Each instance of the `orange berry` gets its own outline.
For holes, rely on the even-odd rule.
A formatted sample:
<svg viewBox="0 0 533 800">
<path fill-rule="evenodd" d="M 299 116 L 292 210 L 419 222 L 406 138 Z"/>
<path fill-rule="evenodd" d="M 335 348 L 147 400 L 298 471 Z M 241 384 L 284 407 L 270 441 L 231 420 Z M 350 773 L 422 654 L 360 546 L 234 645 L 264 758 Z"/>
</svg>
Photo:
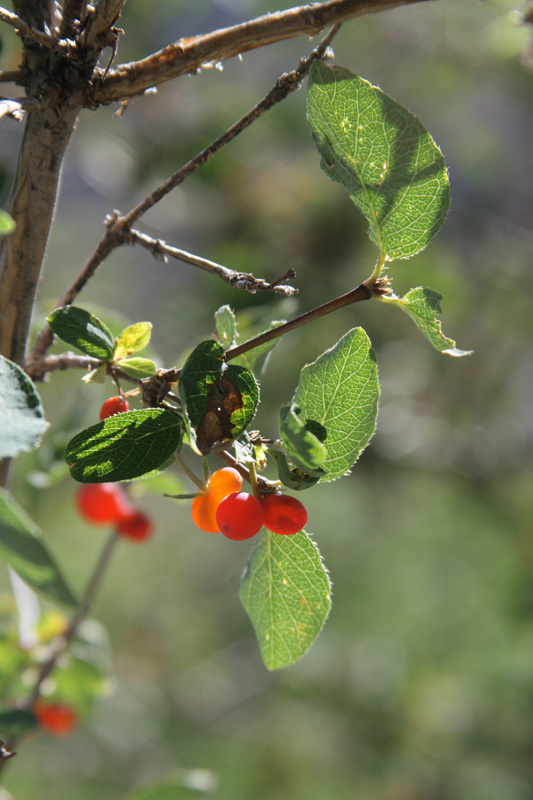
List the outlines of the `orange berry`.
<svg viewBox="0 0 533 800">
<path fill-rule="evenodd" d="M 238 471 L 231 467 L 225 467 L 218 470 L 212 474 L 208 482 L 209 492 L 213 495 L 217 497 L 219 501 L 230 494 L 241 491 L 243 481 L 242 477 Z"/>
<path fill-rule="evenodd" d="M 191 513 L 193 521 L 200 529 L 210 533 L 216 533 L 220 531 L 216 521 L 216 511 L 221 498 L 212 495 L 209 491 L 198 496 L 192 501 L 191 509 Z"/>
</svg>

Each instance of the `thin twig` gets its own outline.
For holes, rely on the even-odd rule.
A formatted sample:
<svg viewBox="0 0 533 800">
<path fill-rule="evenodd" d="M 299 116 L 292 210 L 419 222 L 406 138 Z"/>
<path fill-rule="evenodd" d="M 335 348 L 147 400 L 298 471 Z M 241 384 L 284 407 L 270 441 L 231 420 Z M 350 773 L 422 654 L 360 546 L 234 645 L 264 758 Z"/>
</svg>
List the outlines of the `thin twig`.
<svg viewBox="0 0 533 800">
<path fill-rule="evenodd" d="M 83 595 L 79 609 L 72 619 L 65 633 L 59 640 L 51 656 L 41 665 L 38 676 L 31 693 L 25 704 L 25 708 L 31 708 L 39 696 L 41 685 L 54 668 L 58 659 L 65 651 L 76 634 L 81 623 L 90 609 L 120 538 L 114 530 L 109 536 L 101 552 Z"/>
<path fill-rule="evenodd" d="M 123 217 L 116 211 L 106 219 L 107 230 L 95 250 L 74 281 L 58 301 L 58 308 L 71 304 L 109 254 L 115 249 L 124 244 L 134 222 L 182 182 L 256 120 L 267 110 L 297 88 L 308 72 L 313 62 L 323 57 L 333 38 L 340 28 L 336 24 L 307 58 L 302 59 L 297 69 L 280 77 L 274 86 L 261 101 L 249 112 L 153 192 L 140 204 Z M 47 322 L 38 336 L 35 344 L 26 361 L 26 371 L 35 380 L 43 380 L 40 365 L 53 340 L 53 332 Z"/>
<path fill-rule="evenodd" d="M 8 24 L 15 28 L 16 32 L 23 37 L 30 39 L 46 47 L 55 47 L 57 43 L 53 37 L 43 32 L 37 30 L 32 27 L 17 15 L 0 6 L 0 21 Z"/>
<path fill-rule="evenodd" d="M 4 83 L 7 82 L 12 82 L 18 84 L 22 82 L 23 74 L 21 70 L 10 70 L 6 71 L 0 71 L 0 82 Z"/>
<path fill-rule="evenodd" d="M 72 619 L 63 636 L 59 637 L 52 653 L 47 660 L 41 664 L 33 687 L 26 701 L 18 707 L 21 711 L 31 709 L 39 697 L 42 684 L 54 669 L 60 656 L 65 652 L 68 646 L 75 636 L 81 623 L 90 609 L 120 537 L 114 531 L 107 540 L 101 552 L 85 590 L 78 610 Z M 13 737 L 7 745 L 7 750 L 12 751 L 19 737 Z M 4 763 L 0 761 L 0 770 Z"/>
<path fill-rule="evenodd" d="M 40 366 L 45 374 L 56 371 L 62 371 L 67 369 L 76 368 L 88 370 L 98 368 L 102 362 L 98 359 L 83 355 L 79 355 L 71 352 L 66 352 L 61 354 L 53 355 L 47 357 L 41 362 Z"/>
<path fill-rule="evenodd" d="M 233 288 L 237 288 L 252 294 L 259 292 L 270 291 L 287 296 L 292 296 L 298 293 L 298 289 L 282 283 L 282 281 L 296 276 L 294 270 L 289 270 L 277 281 L 270 283 L 261 278 L 256 278 L 253 274 L 236 271 L 211 261 L 166 244 L 165 242 L 159 239 L 154 239 L 136 230 L 130 230 L 127 239 L 128 244 L 139 244 L 149 250 L 157 260 L 167 261 L 166 256 L 170 256 L 204 270 L 219 277 Z"/>
<path fill-rule="evenodd" d="M 152 87 L 186 73 L 194 73 L 204 65 L 220 62 L 253 49 L 303 35 L 315 36 L 328 26 L 361 16 L 428 0 L 327 0 L 320 3 L 311 3 L 265 15 L 231 27 L 192 37 L 184 38 L 141 60 L 122 65 L 110 71 L 105 79 L 98 83 L 98 76 L 103 79 L 103 71 L 96 70 L 95 88 L 89 100 L 95 105 L 108 103 L 137 95 Z"/>
<path fill-rule="evenodd" d="M 103 362 L 95 358 L 70 352 L 48 356 L 37 363 L 33 371 L 28 373 L 33 380 L 37 381 L 44 380 L 46 375 L 51 372 L 67 370 L 68 369 L 82 369 L 87 371 L 98 368 Z M 142 387 L 142 380 L 128 375 L 118 365 L 113 365 L 112 370 L 112 377 L 116 380 L 118 379 L 132 383 L 139 387 Z"/>
<path fill-rule="evenodd" d="M 274 105 L 282 100 L 299 87 L 309 71 L 313 62 L 322 58 L 341 26 L 336 24 L 307 58 L 302 59 L 296 69 L 280 76 L 276 83 L 260 102 L 255 105 L 251 110 L 186 164 L 165 182 L 158 187 L 146 198 L 124 217 L 120 219 L 120 223 L 130 226 L 194 172 L 211 158 Z"/>
<path fill-rule="evenodd" d="M 373 293 L 363 282 L 358 287 L 311 310 L 285 323 L 267 331 L 233 348 L 226 350 L 225 359 L 230 360 L 239 356 L 248 351 L 323 316 L 355 302 L 371 299 Z"/>
<path fill-rule="evenodd" d="M 354 289 L 304 313 L 285 323 L 256 336 L 237 346 L 226 351 L 224 357 L 226 361 L 236 358 L 246 352 L 275 339 L 312 321 L 353 303 L 370 299 L 375 295 L 381 295 L 390 293 L 389 282 L 386 278 L 380 278 L 372 286 L 367 279 Z M 182 369 L 173 370 L 173 379 L 178 380 Z"/>
</svg>

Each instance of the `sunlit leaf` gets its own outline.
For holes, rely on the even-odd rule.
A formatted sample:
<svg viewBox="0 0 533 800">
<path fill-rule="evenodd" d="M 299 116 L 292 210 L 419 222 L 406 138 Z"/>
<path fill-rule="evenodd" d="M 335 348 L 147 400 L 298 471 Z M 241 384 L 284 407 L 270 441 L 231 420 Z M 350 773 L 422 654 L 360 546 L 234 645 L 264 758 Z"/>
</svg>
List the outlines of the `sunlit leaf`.
<svg viewBox="0 0 533 800">
<path fill-rule="evenodd" d="M 70 441 L 65 452 L 65 458 L 73 478 L 84 483 L 112 482 L 132 479 L 158 468 L 178 449 L 181 443 L 181 419 L 165 409 L 144 409 L 115 415 L 81 432 Z"/>
<path fill-rule="evenodd" d="M 306 419 L 299 416 L 299 410 L 293 406 L 280 408 L 280 435 L 285 451 L 293 463 L 309 474 L 321 476 L 325 474 L 323 466 L 328 454 L 327 448 L 309 429 Z"/>
<path fill-rule="evenodd" d="M 56 335 L 67 343 L 77 348 L 89 356 L 103 360 L 109 360 L 113 357 L 114 347 L 114 340 L 112 334 L 102 321 L 84 309 L 73 306 L 66 306 L 55 310 L 47 317 L 47 321 Z"/>
<path fill-rule="evenodd" d="M 316 546 L 304 530 L 292 536 L 280 535 L 263 530 L 259 535 L 240 586 L 240 599 L 253 624 L 265 665 L 271 670 L 288 667 L 304 655 L 319 634 L 329 613 L 331 598 L 331 587 L 328 575 Z"/>
<path fill-rule="evenodd" d="M 236 335 L 236 327 L 235 316 L 229 305 L 223 305 L 215 313 L 214 318 L 215 316 L 216 335 L 225 349 L 231 347 Z"/>
<path fill-rule="evenodd" d="M 422 249 L 442 225 L 449 206 L 449 183 L 443 155 L 422 123 L 401 105 L 365 80 L 344 68 L 316 62 L 311 68 L 308 92 L 308 114 L 317 147 L 322 157 L 321 167 L 331 179 L 340 182 L 368 221 L 370 239 L 379 247 L 381 255 L 388 260 L 410 257 Z"/>
<path fill-rule="evenodd" d="M 446 354 L 457 357 L 470 355 L 472 351 L 464 351 L 457 348 L 454 340 L 444 336 L 440 321 L 436 315 L 441 313 L 442 294 L 427 288 L 418 287 L 410 290 L 404 297 L 397 297 L 393 295 L 384 295 L 378 299 L 398 306 L 411 317 L 417 326 L 437 350 Z"/>
<path fill-rule="evenodd" d="M 32 381 L 18 365 L 0 355 L 0 394 L 2 402 L 0 404 L 0 459 L 15 456 L 21 452 L 29 450 L 38 445 L 43 434 L 48 426 L 44 416 L 40 398 Z"/>
<path fill-rule="evenodd" d="M 126 358 L 130 355 L 143 349 L 147 346 L 151 338 L 152 324 L 149 322 L 138 322 L 124 329 L 116 340 L 113 356 L 114 360 L 118 360 Z"/>
<path fill-rule="evenodd" d="M 116 362 L 117 366 L 121 368 L 126 374 L 135 379 L 141 379 L 155 375 L 157 371 L 156 365 L 152 360 L 140 357 L 124 358 Z"/>
<path fill-rule="evenodd" d="M 300 419 L 315 421 L 327 429 L 327 437 L 324 444 L 328 454 L 320 466 L 327 472 L 320 480 L 329 481 L 347 474 L 372 437 L 376 427 L 379 393 L 377 366 L 374 353 L 367 335 L 361 327 L 348 332 L 330 349 L 324 353 L 314 362 L 304 367 L 301 372 L 298 386 L 292 401 L 292 406 L 298 408 Z"/>
<path fill-rule="evenodd" d="M 92 370 L 82 377 L 82 381 L 86 383 L 94 383 L 101 384 L 105 382 L 107 375 L 107 366 L 105 363 Z"/>
</svg>

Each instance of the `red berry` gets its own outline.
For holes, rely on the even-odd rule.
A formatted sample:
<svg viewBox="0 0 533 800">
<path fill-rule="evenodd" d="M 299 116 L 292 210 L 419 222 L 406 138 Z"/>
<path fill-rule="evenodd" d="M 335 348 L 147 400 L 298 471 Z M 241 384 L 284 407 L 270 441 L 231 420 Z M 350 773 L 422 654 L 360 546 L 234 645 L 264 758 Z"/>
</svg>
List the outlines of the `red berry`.
<svg viewBox="0 0 533 800">
<path fill-rule="evenodd" d="M 265 497 L 262 504 L 264 515 L 264 525 L 273 532 L 284 535 L 292 535 L 302 530 L 307 522 L 308 517 L 307 512 L 303 504 L 298 500 L 291 496 L 279 494 L 272 494 Z"/>
<path fill-rule="evenodd" d="M 132 508 L 125 494 L 119 485 L 114 483 L 100 483 L 98 484 L 86 484 L 80 487 L 76 496 L 76 501 L 79 512 L 86 520 L 94 524 L 106 524 L 116 522 L 132 513 Z"/>
<path fill-rule="evenodd" d="M 71 706 L 65 703 L 54 702 L 50 702 L 43 700 L 38 700 L 34 705 L 33 710 L 38 720 L 40 727 L 47 732 L 57 736 L 62 736 L 71 733 L 77 725 L 78 719 L 76 712 Z"/>
<path fill-rule="evenodd" d="M 130 514 L 119 520 L 116 527 L 117 534 L 135 541 L 142 541 L 151 537 L 154 531 L 154 527 L 152 522 L 149 517 L 139 510 L 133 510 Z"/>
<path fill-rule="evenodd" d="M 254 496 L 244 492 L 235 492 L 224 498 L 218 506 L 216 513 L 216 521 L 221 532 L 228 538 L 235 540 L 244 540 L 252 537 L 258 533 L 263 524 L 263 509 L 261 503 Z"/>
<path fill-rule="evenodd" d="M 114 396 L 105 401 L 100 410 L 100 420 L 102 421 L 110 417 L 120 413 L 126 412 L 130 409 L 127 400 L 120 396 Z"/>
</svg>

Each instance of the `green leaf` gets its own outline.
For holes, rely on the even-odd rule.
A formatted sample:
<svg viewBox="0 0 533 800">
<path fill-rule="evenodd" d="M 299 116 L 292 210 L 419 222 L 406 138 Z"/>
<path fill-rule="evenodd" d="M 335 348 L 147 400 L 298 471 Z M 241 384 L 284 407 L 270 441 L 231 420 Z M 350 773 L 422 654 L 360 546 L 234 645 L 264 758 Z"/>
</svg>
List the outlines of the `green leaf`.
<svg viewBox="0 0 533 800">
<path fill-rule="evenodd" d="M 234 427 L 231 437 L 236 438 L 242 434 L 253 418 L 259 401 L 259 386 L 252 373 L 247 369 L 238 365 L 230 364 L 227 368 L 224 374 L 231 379 L 242 396 L 242 406 L 232 413 L 231 418 L 231 422 Z"/>
<path fill-rule="evenodd" d="M 291 536 L 283 536 L 263 530 L 259 536 L 241 583 L 239 597 L 253 624 L 265 665 L 271 670 L 288 667 L 304 655 L 321 631 L 329 612 L 331 600 L 331 585 L 317 547 L 304 531 Z"/>
<path fill-rule="evenodd" d="M 65 458 L 73 478 L 83 483 L 113 482 L 131 479 L 147 473 L 163 464 L 181 444 L 181 420 L 166 409 L 144 409 L 115 415 L 81 432 L 70 441 L 65 452 Z"/>
<path fill-rule="evenodd" d="M 0 459 L 13 456 L 37 446 L 48 425 L 44 417 L 40 398 L 32 381 L 18 365 L 0 355 L 0 396 L 2 401 L 0 405 Z"/>
<path fill-rule="evenodd" d="M 284 453 L 273 449 L 269 449 L 269 454 L 275 459 L 278 470 L 278 475 L 283 484 L 292 490 L 301 491 L 312 487 L 318 482 L 320 475 L 313 476 L 308 474 L 297 468 L 291 468 Z"/>
<path fill-rule="evenodd" d="M 315 62 L 311 68 L 308 92 L 308 115 L 316 145 L 322 157 L 320 166 L 332 180 L 340 182 L 368 221 L 370 238 L 379 248 L 381 256 L 388 260 L 411 257 L 422 249 L 443 224 L 449 205 L 449 183 L 443 155 L 426 129 L 418 119 L 379 89 L 346 69 Z"/>
<path fill-rule="evenodd" d="M 54 601 L 76 609 L 78 604 L 67 585 L 52 557 L 39 537 L 40 531 L 25 512 L 4 489 L 0 489 L 0 555 L 32 589 Z"/>
<path fill-rule="evenodd" d="M 0 711 L 0 730 L 5 739 L 10 739 L 16 737 L 22 736 L 38 726 L 38 721 L 36 716 L 31 710 L 20 710 L 15 709 L 11 710 Z"/>
<path fill-rule="evenodd" d="M 0 236 L 6 236 L 11 234 L 15 230 L 16 224 L 12 217 L 6 212 L 0 209 Z"/>
<path fill-rule="evenodd" d="M 323 353 L 316 361 L 302 369 L 298 386 L 291 404 L 300 409 L 300 418 L 316 421 L 327 429 L 327 438 L 324 444 L 328 454 L 321 466 L 328 473 L 320 480 L 329 481 L 347 474 L 372 437 L 376 427 L 379 392 L 378 372 L 374 353 L 364 329 L 356 328 L 344 335 L 335 346 Z"/>
<path fill-rule="evenodd" d="M 411 290 L 402 298 L 392 295 L 383 295 L 378 299 L 398 306 L 410 316 L 421 331 L 429 340 L 434 347 L 441 352 L 456 357 L 470 355 L 473 351 L 464 351 L 457 348 L 455 341 L 445 336 L 442 332 L 441 323 L 437 316 L 441 311 L 442 294 L 428 288 L 418 287 Z"/>
<path fill-rule="evenodd" d="M 156 365 L 152 360 L 139 357 L 133 357 L 119 360 L 116 363 L 126 374 L 135 379 L 141 379 L 155 375 L 157 371 Z"/>
<path fill-rule="evenodd" d="M 82 381 L 86 383 L 93 383 L 102 384 L 105 382 L 107 375 L 107 367 L 105 363 L 92 370 L 88 373 L 82 377 Z"/>
<path fill-rule="evenodd" d="M 289 407 L 280 408 L 280 434 L 285 451 L 292 462 L 311 475 L 321 476 L 325 474 L 323 466 L 328 454 L 326 446 L 310 431 L 306 420 L 302 420 L 298 415 L 300 410 L 293 406 Z"/>
<path fill-rule="evenodd" d="M 220 377 L 224 354 L 223 346 L 213 340 L 206 340 L 198 345 L 192 352 L 186 361 L 182 369 L 178 385 L 179 395 L 186 410 L 186 419 L 193 428 L 197 427 L 205 413 L 207 400 L 207 386 L 213 384 Z"/>
<path fill-rule="evenodd" d="M 190 444 L 195 451 L 203 455 L 209 453 L 213 445 L 219 442 L 230 441 L 241 434 L 254 416 L 259 397 L 259 390 L 253 374 L 243 367 L 235 365 L 226 365 L 224 361 L 224 349 L 222 345 L 212 340 L 207 340 L 196 347 L 185 363 L 180 376 L 178 391 L 184 407 L 184 417 Z"/>
<path fill-rule="evenodd" d="M 115 344 L 113 359 L 117 361 L 143 349 L 147 346 L 151 338 L 152 324 L 149 322 L 139 322 L 124 329 L 117 338 Z"/>
<path fill-rule="evenodd" d="M 234 342 L 236 333 L 236 324 L 234 312 L 232 310 L 229 305 L 223 305 L 215 312 L 214 319 L 215 317 L 216 335 L 225 349 L 231 347 Z"/>
<path fill-rule="evenodd" d="M 73 306 L 66 306 L 55 310 L 47 317 L 47 321 L 56 335 L 67 343 L 77 348 L 89 356 L 102 360 L 111 360 L 114 352 L 114 339 L 107 326 L 96 317 L 84 309 Z"/>
<path fill-rule="evenodd" d="M 128 796 L 127 800 L 190 800 L 206 793 L 212 793 L 218 786 L 217 775 L 205 769 L 192 769 L 188 770 L 182 769 L 172 775 L 168 775 L 148 784 L 138 788 Z"/>
</svg>

